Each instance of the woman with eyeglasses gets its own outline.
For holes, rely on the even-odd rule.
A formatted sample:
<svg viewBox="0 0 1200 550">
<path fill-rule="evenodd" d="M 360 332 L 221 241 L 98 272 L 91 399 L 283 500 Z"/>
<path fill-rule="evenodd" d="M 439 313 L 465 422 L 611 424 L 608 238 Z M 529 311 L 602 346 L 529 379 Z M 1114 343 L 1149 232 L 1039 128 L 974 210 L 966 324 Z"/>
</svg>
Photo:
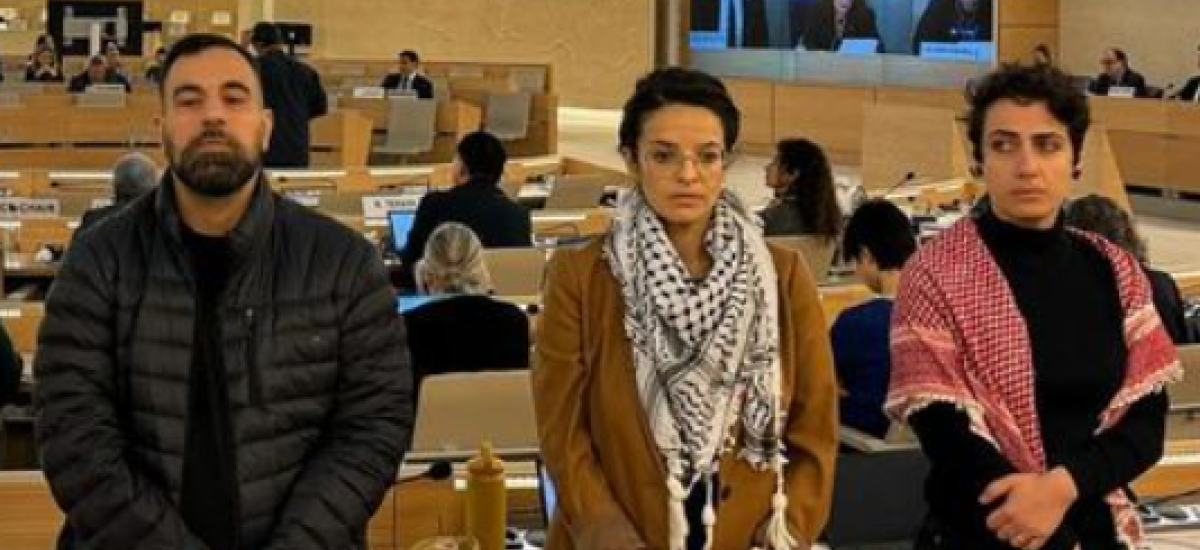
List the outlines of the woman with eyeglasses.
<svg viewBox="0 0 1200 550">
<path fill-rule="evenodd" d="M 837 439 L 836 392 L 826 325 L 812 279 L 798 254 L 766 245 L 754 214 L 725 187 L 727 156 L 738 136 L 739 114 L 723 84 L 705 73 L 670 67 L 642 78 L 626 104 L 619 130 L 620 150 L 636 186 L 620 198 L 611 231 L 578 250 L 559 250 L 550 264 L 533 374 L 534 394 L 543 457 L 557 488 L 559 505 L 550 527 L 548 548 L 590 550 L 792 549 L 809 547 L 821 530 L 828 512 Z"/>
</svg>

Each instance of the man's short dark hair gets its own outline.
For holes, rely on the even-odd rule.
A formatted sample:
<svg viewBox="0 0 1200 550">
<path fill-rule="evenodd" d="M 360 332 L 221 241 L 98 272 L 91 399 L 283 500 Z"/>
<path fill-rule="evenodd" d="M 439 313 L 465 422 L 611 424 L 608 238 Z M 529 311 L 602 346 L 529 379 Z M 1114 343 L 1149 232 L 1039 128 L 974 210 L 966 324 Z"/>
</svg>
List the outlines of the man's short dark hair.
<svg viewBox="0 0 1200 550">
<path fill-rule="evenodd" d="M 1123 50 L 1119 48 L 1114 47 L 1110 49 L 1114 56 L 1124 65 L 1128 65 L 1128 58 L 1127 54 Z"/>
<path fill-rule="evenodd" d="M 88 63 L 89 66 L 103 65 L 107 64 L 106 58 L 102 55 L 97 54 L 89 58 Z"/>
<path fill-rule="evenodd" d="M 681 104 L 703 108 L 713 113 L 722 123 L 726 150 L 732 150 L 739 135 L 740 114 L 723 83 L 716 78 L 704 72 L 676 67 L 654 70 L 639 80 L 632 95 L 624 105 L 623 115 L 618 129 L 619 147 L 621 151 L 636 152 L 637 142 L 642 133 L 644 122 L 654 112 L 671 104 Z"/>
<path fill-rule="evenodd" d="M 968 121 L 968 133 L 973 149 L 973 159 L 982 164 L 984 151 L 983 136 L 986 115 L 991 106 L 1002 100 L 1011 100 L 1022 105 L 1043 102 L 1053 117 L 1067 127 L 1075 165 L 1080 161 L 1082 147 L 1090 122 L 1090 112 L 1086 97 L 1073 85 L 1070 77 L 1057 68 L 1046 66 L 1028 66 L 1016 64 L 1005 64 L 979 81 L 970 98 Z"/>
<path fill-rule="evenodd" d="M 507 161 L 507 155 L 500 140 L 493 135 L 485 131 L 476 131 L 465 136 L 457 145 L 457 155 L 469 174 L 473 178 L 486 178 L 498 182 L 503 174 L 504 167 Z"/>
<path fill-rule="evenodd" d="M 220 35 L 199 33 L 188 35 L 174 44 L 168 51 L 163 62 L 158 84 L 160 95 L 165 92 L 165 84 L 171 71 L 178 60 L 182 57 L 195 55 L 211 49 L 225 49 L 233 51 L 239 54 L 251 68 L 261 91 L 262 85 L 256 60 L 245 48 L 228 38 Z"/>
<path fill-rule="evenodd" d="M 399 53 L 399 58 L 405 59 L 413 63 L 419 63 L 420 61 L 419 56 L 417 52 L 413 50 L 404 50 Z"/>
<path fill-rule="evenodd" d="M 909 218 L 894 204 L 881 198 L 864 202 L 855 210 L 845 228 L 842 248 L 847 259 L 857 260 L 861 258 L 864 250 L 868 250 L 881 270 L 899 270 L 916 249 L 916 241 Z"/>
<path fill-rule="evenodd" d="M 282 33 L 276 24 L 268 22 L 259 22 L 253 27 L 251 35 L 251 42 L 256 45 L 271 46 L 282 44 L 283 40 Z"/>
</svg>

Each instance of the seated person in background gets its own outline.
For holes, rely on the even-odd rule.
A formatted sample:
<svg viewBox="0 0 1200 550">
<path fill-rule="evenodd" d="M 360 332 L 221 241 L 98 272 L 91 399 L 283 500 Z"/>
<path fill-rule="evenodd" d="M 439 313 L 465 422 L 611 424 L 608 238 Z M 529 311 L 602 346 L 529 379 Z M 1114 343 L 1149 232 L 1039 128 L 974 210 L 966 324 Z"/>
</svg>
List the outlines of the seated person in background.
<svg viewBox="0 0 1200 550">
<path fill-rule="evenodd" d="M 880 438 L 886 437 L 890 423 L 883 411 L 891 369 L 889 332 L 894 298 L 902 267 L 917 248 L 909 218 L 897 207 L 884 199 L 865 201 L 848 220 L 843 239 L 843 251 L 847 259 L 854 262 L 857 275 L 878 297 L 847 309 L 839 315 L 830 332 L 837 374 L 842 393 L 840 401 L 841 423 Z"/>
<path fill-rule="evenodd" d="M 873 39 L 878 41 L 877 51 L 883 51 L 876 23 L 875 13 L 865 0 L 820 0 L 810 8 L 803 37 L 803 45 L 806 50 L 838 51 L 844 39 Z"/>
<path fill-rule="evenodd" d="M 1047 67 L 1055 65 L 1050 49 L 1046 44 L 1039 43 L 1032 51 L 1032 61 L 1033 65 L 1038 66 Z"/>
<path fill-rule="evenodd" d="M 120 47 L 115 41 L 109 41 L 105 46 L 104 55 L 109 72 L 117 74 L 126 79 L 130 78 L 122 61 Z"/>
<path fill-rule="evenodd" d="M 454 164 L 454 186 L 447 191 L 432 192 L 424 196 L 418 206 L 405 248 L 400 253 L 401 260 L 400 285 L 404 290 L 410 291 L 415 288 L 413 270 L 417 262 L 424 254 L 425 244 L 432 232 L 443 223 L 451 221 L 462 223 L 473 230 L 485 247 L 527 247 L 532 245 L 532 226 L 529 211 L 506 196 L 499 186 L 507 156 L 501 143 L 496 137 L 484 131 L 476 131 L 465 136 L 458 144 Z"/>
<path fill-rule="evenodd" d="M 1074 228 L 1097 233 L 1132 254 L 1137 260 L 1149 279 L 1154 305 L 1172 341 L 1177 345 L 1188 343 L 1188 332 L 1184 315 L 1183 298 L 1171 274 L 1149 267 L 1147 248 L 1145 242 L 1139 235 L 1130 215 L 1109 198 L 1097 195 L 1090 195 L 1071 202 L 1066 212 L 1066 224 Z"/>
<path fill-rule="evenodd" d="M 3 409 L 6 405 L 14 403 L 16 397 L 19 392 L 22 372 L 22 360 L 15 350 L 10 338 L 3 326 L 0 324 L 0 409 Z"/>
<path fill-rule="evenodd" d="M 159 170 L 153 161 L 144 154 L 136 152 L 124 154 L 114 165 L 112 182 L 113 188 L 113 204 L 104 207 L 91 209 L 84 213 L 81 219 L 76 234 L 80 234 L 111 214 L 119 210 L 142 195 L 152 190 L 157 186 L 159 179 Z"/>
<path fill-rule="evenodd" d="M 144 74 L 144 76 L 147 81 L 157 85 L 161 79 L 161 74 L 163 63 L 165 59 L 166 49 L 161 47 L 156 50 L 154 60 L 147 68 Z"/>
<path fill-rule="evenodd" d="M 430 235 L 423 258 L 417 264 L 416 275 L 419 291 L 432 296 L 430 301 L 404 313 L 416 388 L 425 376 L 454 372 L 472 372 L 494 370 L 525 369 L 529 367 L 530 325 L 525 313 L 518 306 L 488 297 L 492 289 L 489 273 L 479 239 L 468 227 L 459 223 L 449 222 L 441 225 Z"/>
<path fill-rule="evenodd" d="M 105 58 L 99 55 L 91 57 L 85 71 L 72 78 L 68 85 L 68 93 L 84 93 L 89 86 L 100 84 L 119 84 L 124 86 L 126 92 L 132 91 L 129 81 L 119 74 L 108 70 Z"/>
<path fill-rule="evenodd" d="M 1175 93 L 1171 95 L 1171 98 L 1183 101 L 1200 102 L 1200 75 L 1189 78 L 1182 88 Z M 1198 48 L 1197 64 L 1200 66 L 1200 48 Z"/>
<path fill-rule="evenodd" d="M 398 55 L 397 72 L 389 74 L 385 77 L 380 86 L 389 91 L 402 91 L 411 92 L 421 99 L 433 99 L 433 84 L 428 78 L 418 72 L 420 63 L 418 53 L 412 50 L 405 50 Z"/>
<path fill-rule="evenodd" d="M 965 42 L 990 42 L 992 38 L 993 15 L 991 0 L 931 0 L 920 19 L 913 36 L 913 54 L 920 55 L 922 42 L 946 43 Z"/>
<path fill-rule="evenodd" d="M 1134 97 L 1148 97 L 1147 85 L 1143 76 L 1130 68 L 1127 55 L 1123 50 L 1116 48 L 1110 48 L 1105 50 L 1101 58 L 1102 72 L 1088 87 L 1088 92 L 1095 95 L 1109 95 L 1113 87 L 1133 88 Z"/>
<path fill-rule="evenodd" d="M 774 190 L 775 198 L 761 213 L 764 225 L 764 231 L 767 236 L 788 235 L 819 235 L 831 241 L 836 239 L 841 230 L 842 216 L 838 206 L 832 171 L 825 155 L 819 146 L 807 139 L 784 139 L 777 144 L 777 150 L 771 162 L 766 167 L 766 185 Z"/>
<path fill-rule="evenodd" d="M 56 54 L 53 50 L 47 47 L 40 47 L 33 57 L 31 63 L 27 65 L 25 73 L 25 82 L 63 82 L 63 75 L 59 66 Z"/>
</svg>

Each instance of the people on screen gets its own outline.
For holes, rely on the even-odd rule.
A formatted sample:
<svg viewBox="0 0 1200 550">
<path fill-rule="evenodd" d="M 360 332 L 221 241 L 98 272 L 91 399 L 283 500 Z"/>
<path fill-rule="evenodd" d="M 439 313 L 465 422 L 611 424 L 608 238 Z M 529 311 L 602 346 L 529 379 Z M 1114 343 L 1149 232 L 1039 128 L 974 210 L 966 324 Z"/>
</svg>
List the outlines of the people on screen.
<svg viewBox="0 0 1200 550">
<path fill-rule="evenodd" d="M 530 324 L 525 312 L 518 306 L 489 296 L 493 288 L 482 245 L 470 227 L 456 222 L 447 222 L 440 225 L 428 238 L 424 255 L 415 268 L 418 290 L 431 299 L 404 313 L 416 388 L 426 376 L 446 373 L 525 369 L 529 367 L 530 343 Z"/>
<path fill-rule="evenodd" d="M 393 480 L 412 427 L 412 391 L 404 329 L 386 273 L 376 250 L 356 232 L 273 192 L 264 177 L 261 156 L 272 126 L 252 54 L 221 35 L 192 34 L 171 48 L 163 67 L 162 132 L 168 167 L 159 186 L 74 240 L 46 302 L 35 367 L 39 454 L 47 481 L 65 516 L 57 549 L 126 550 L 135 548 L 208 549 L 347 549 L 359 547 L 368 522 Z"/>
<path fill-rule="evenodd" d="M 930 0 L 915 29 L 912 41 L 913 55 L 921 55 L 922 43 L 991 42 L 992 38 L 993 15 L 992 0 Z"/>
<path fill-rule="evenodd" d="M 618 132 L 621 152 L 636 186 L 620 198 L 613 227 L 581 249 L 558 249 L 550 263 L 533 370 L 534 398 L 543 458 L 557 489 L 558 503 L 546 547 L 687 550 L 754 547 L 775 550 L 810 547 L 828 517 L 837 442 L 836 391 L 826 327 L 812 278 L 797 254 L 765 244 L 754 214 L 726 188 L 726 161 L 738 138 L 739 113 L 722 82 L 704 73 L 667 67 L 643 77 L 626 103 Z"/>
<path fill-rule="evenodd" d="M 839 208 L 832 170 L 825 154 L 819 145 L 806 139 L 796 138 L 782 140 L 776 144 L 776 151 L 771 161 L 765 168 L 765 184 L 773 190 L 774 197 L 770 203 L 761 213 L 764 231 L 767 236 L 786 235 L 816 235 L 828 241 L 836 239 L 842 228 L 842 214 Z"/>
<path fill-rule="evenodd" d="M 802 40 L 804 48 L 811 51 L 838 51 L 845 39 L 869 39 L 877 41 L 875 51 L 882 52 L 882 44 L 876 24 L 875 11 L 863 0 L 819 0 L 809 8 Z"/>
<path fill-rule="evenodd" d="M 930 517 L 916 548 L 1046 549 L 1138 547 L 1142 530 L 1126 486 L 1157 462 L 1162 453 L 1167 397 L 1163 385 L 1182 374 L 1174 347 L 1153 308 L 1151 289 L 1135 257 L 1100 237 L 1065 229 L 1062 208 L 1075 176 L 1090 118 L 1087 100 L 1062 71 L 1006 64 L 982 80 L 971 100 L 967 133 L 988 195 L 970 213 L 920 249 L 903 269 L 892 318 L 892 376 L 887 403 L 888 414 L 911 425 L 932 465 L 926 491 Z"/>
<path fill-rule="evenodd" d="M 414 95 L 420 99 L 432 99 L 434 95 L 433 84 L 428 78 L 419 72 L 420 66 L 420 59 L 418 53 L 413 50 L 404 50 L 398 54 L 397 71 L 386 76 L 380 85 L 388 91 L 407 93 Z"/>
<path fill-rule="evenodd" d="M 257 56 L 266 104 L 273 114 L 275 122 L 274 130 L 269 137 L 271 143 L 264 156 L 264 165 L 271 168 L 303 168 L 309 166 L 310 152 L 310 120 L 328 113 L 328 99 L 317 72 L 310 67 L 287 54 L 283 48 L 283 37 L 277 25 L 266 22 L 259 22 L 252 28 L 251 41 Z"/>
<path fill-rule="evenodd" d="M 1127 95 L 1140 98 L 1148 96 L 1148 89 L 1144 77 L 1132 69 L 1126 52 L 1118 48 L 1107 48 L 1103 53 L 1100 62 L 1102 71 L 1091 83 L 1088 88 L 1089 93 L 1096 95 Z"/>
<path fill-rule="evenodd" d="M 1155 308 L 1173 342 L 1177 344 L 1191 343 L 1184 314 L 1184 304 L 1179 289 L 1171 274 L 1150 267 L 1146 242 L 1141 238 L 1129 213 L 1122 209 L 1110 198 L 1098 195 L 1090 195 L 1072 201 L 1066 212 L 1066 222 L 1068 226 L 1096 233 L 1130 253 L 1136 258 L 1150 282 Z"/>
<path fill-rule="evenodd" d="M 453 167 L 453 186 L 450 190 L 428 193 L 420 201 L 404 250 L 400 251 L 401 262 L 400 286 L 409 293 L 415 289 L 414 267 L 424 254 L 425 244 L 432 232 L 443 223 L 450 221 L 462 223 L 471 229 L 486 248 L 515 247 L 527 247 L 532 245 L 532 224 L 529 211 L 507 196 L 499 186 L 508 157 L 502 144 L 495 136 L 485 131 L 477 131 L 464 136 L 457 146 Z"/>
<path fill-rule="evenodd" d="M 882 199 L 866 201 L 856 209 L 846 225 L 842 243 L 843 256 L 854 265 L 856 275 L 877 297 L 847 309 L 838 316 L 830 331 L 836 369 L 841 390 L 840 411 L 841 423 L 880 438 L 886 437 L 890 425 L 883 408 L 891 372 L 890 343 L 889 333 L 895 293 L 899 283 L 900 271 L 917 246 L 909 218 L 891 202 Z"/>
</svg>

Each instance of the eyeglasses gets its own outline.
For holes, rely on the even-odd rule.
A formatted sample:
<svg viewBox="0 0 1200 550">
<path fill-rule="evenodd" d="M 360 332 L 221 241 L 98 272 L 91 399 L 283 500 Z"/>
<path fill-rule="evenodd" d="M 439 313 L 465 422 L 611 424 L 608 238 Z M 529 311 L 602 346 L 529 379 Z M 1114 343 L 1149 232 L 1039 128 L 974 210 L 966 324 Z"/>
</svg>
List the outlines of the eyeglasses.
<svg viewBox="0 0 1200 550">
<path fill-rule="evenodd" d="M 710 149 L 689 153 L 677 148 L 669 147 L 653 147 L 643 151 L 642 156 L 646 165 L 655 169 L 676 172 L 681 171 L 687 161 L 691 161 L 697 171 L 704 173 L 712 173 L 723 170 L 732 163 L 733 155 L 721 149 Z"/>
<path fill-rule="evenodd" d="M 1103 65 L 1113 65 L 1117 63 L 1118 62 L 1114 59 L 1101 59 L 1100 63 Z"/>
</svg>

